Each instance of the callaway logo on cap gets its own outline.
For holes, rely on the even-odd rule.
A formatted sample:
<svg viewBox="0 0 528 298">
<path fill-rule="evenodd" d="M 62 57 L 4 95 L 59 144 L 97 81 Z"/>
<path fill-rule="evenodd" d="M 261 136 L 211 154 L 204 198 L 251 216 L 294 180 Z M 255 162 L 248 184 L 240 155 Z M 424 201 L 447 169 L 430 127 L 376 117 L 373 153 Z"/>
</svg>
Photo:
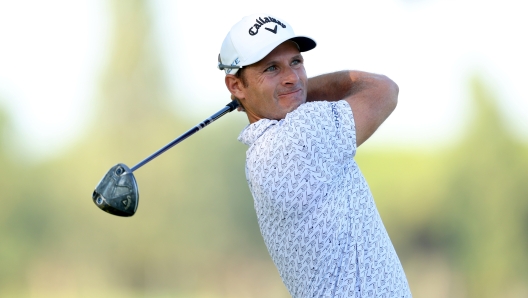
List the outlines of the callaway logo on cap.
<svg viewBox="0 0 528 298">
<path fill-rule="evenodd" d="M 264 13 L 260 13 L 245 17 L 233 26 L 224 40 L 218 58 L 218 68 L 225 71 L 226 74 L 235 74 L 239 68 L 255 63 L 261 60 L 275 48 L 286 40 L 293 40 L 298 46 L 301 53 L 312 49 L 316 46 L 316 42 L 311 38 L 303 36 L 296 36 L 290 25 L 282 19 Z"/>
</svg>

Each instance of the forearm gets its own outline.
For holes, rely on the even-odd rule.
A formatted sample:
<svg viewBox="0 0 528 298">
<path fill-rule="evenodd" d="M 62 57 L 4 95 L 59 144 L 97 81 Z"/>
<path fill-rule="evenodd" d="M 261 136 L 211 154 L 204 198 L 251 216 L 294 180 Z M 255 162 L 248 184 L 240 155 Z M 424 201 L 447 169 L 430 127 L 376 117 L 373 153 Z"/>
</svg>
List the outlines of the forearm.
<svg viewBox="0 0 528 298">
<path fill-rule="evenodd" d="M 366 87 L 365 84 L 372 75 L 373 74 L 357 71 L 341 71 L 322 75 L 321 75 L 308 79 L 308 84 L 307 101 L 337 101 L 348 97 L 360 91 Z"/>
</svg>

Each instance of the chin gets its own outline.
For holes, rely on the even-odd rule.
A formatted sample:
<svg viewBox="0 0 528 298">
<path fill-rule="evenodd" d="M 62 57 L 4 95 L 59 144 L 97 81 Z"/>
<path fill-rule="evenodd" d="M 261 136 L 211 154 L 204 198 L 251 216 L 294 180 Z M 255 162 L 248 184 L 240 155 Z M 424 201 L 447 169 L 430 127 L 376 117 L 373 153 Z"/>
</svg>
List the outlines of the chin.
<svg viewBox="0 0 528 298">
<path fill-rule="evenodd" d="M 275 111 L 277 112 L 273 118 L 274 119 L 278 120 L 286 118 L 286 114 L 287 114 L 295 110 L 301 105 L 305 103 L 305 99 L 299 97 L 297 98 L 293 98 L 286 100 L 288 101 L 284 100 L 276 107 L 279 108 Z"/>
<path fill-rule="evenodd" d="M 304 100 L 300 99 L 298 100 L 293 102 L 286 108 L 287 112 L 288 113 L 294 111 L 296 109 L 306 101 Z"/>
</svg>

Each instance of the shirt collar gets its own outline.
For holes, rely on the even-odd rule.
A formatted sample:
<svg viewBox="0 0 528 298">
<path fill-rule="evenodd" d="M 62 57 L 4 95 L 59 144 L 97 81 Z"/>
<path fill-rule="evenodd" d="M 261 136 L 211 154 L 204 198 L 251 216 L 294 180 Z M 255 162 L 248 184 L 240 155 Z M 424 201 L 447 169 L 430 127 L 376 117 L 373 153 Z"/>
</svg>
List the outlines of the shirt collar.
<svg viewBox="0 0 528 298">
<path fill-rule="evenodd" d="M 251 146 L 266 130 L 272 126 L 278 124 L 278 120 L 262 119 L 249 125 L 239 134 L 238 141 L 239 141 L 249 146 Z"/>
</svg>

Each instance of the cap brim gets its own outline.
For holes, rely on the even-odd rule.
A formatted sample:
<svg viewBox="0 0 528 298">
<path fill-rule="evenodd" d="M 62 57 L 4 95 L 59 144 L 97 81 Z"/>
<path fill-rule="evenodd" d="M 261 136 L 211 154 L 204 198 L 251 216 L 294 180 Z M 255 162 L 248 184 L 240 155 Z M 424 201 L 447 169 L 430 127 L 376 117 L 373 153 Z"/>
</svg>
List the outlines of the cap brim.
<svg viewBox="0 0 528 298">
<path fill-rule="evenodd" d="M 299 51 L 301 52 L 305 52 L 311 50 L 316 47 L 316 42 L 312 39 L 308 37 L 302 36 L 299 36 L 289 39 L 297 43 L 299 47 Z"/>
<path fill-rule="evenodd" d="M 256 54 L 253 55 L 252 59 L 248 59 L 247 61 L 243 61 L 239 66 L 244 67 L 256 63 L 261 60 L 265 57 L 277 47 L 284 42 L 289 40 L 293 41 L 298 44 L 300 52 L 305 52 L 310 50 L 316 47 L 316 41 L 306 36 L 295 36 L 295 37 L 282 40 L 275 43 L 271 44 L 266 47 L 262 49 Z"/>
</svg>

